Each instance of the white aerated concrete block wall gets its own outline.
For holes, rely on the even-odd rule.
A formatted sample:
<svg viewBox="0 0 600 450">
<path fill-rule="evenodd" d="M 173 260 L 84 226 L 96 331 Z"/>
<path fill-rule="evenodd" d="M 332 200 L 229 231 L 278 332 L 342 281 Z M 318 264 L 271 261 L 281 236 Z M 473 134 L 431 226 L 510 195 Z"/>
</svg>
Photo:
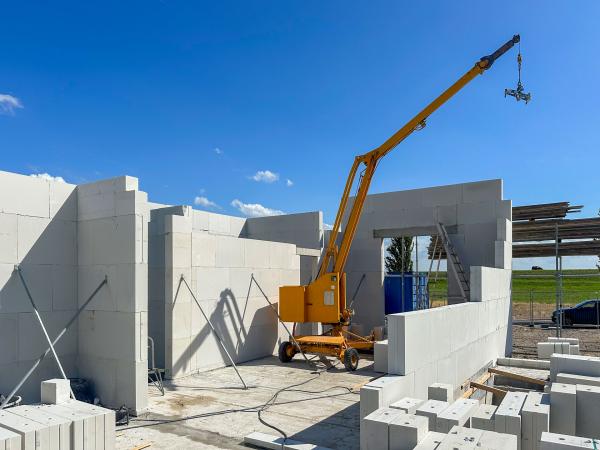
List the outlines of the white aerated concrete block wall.
<svg viewBox="0 0 600 450">
<path fill-rule="evenodd" d="M 126 176 L 78 186 L 77 190 L 78 206 L 78 296 L 80 305 L 88 298 L 104 277 L 108 276 L 108 285 L 101 289 L 79 318 L 79 340 L 78 363 L 80 375 L 93 381 L 96 392 L 103 404 L 114 407 L 125 404 L 138 413 L 144 411 L 147 406 L 147 337 L 148 297 L 147 292 L 148 278 L 148 227 L 149 213 L 146 193 L 137 190 L 139 181 L 135 178 Z"/>
<path fill-rule="evenodd" d="M 576 355 L 565 355 L 558 354 L 550 356 L 550 380 L 554 382 L 558 373 L 568 373 L 586 376 L 596 377 L 600 377 L 600 358 L 596 357 Z"/>
<path fill-rule="evenodd" d="M 288 338 L 280 328 L 274 308 L 278 308 L 279 286 L 300 284 L 300 259 L 295 245 L 239 237 L 243 232 L 245 219 L 193 210 L 189 207 L 170 207 L 152 210 L 152 237 L 150 246 L 153 250 L 151 265 L 153 274 L 164 279 L 160 283 L 151 281 L 158 288 L 163 286 L 163 294 L 151 292 L 152 321 L 151 332 L 155 333 L 158 344 L 158 361 L 164 360 L 167 378 L 175 378 L 231 364 L 185 284 L 180 282 L 182 275 L 235 362 L 243 362 L 273 354 L 281 341 Z M 268 297 L 271 307 L 256 285 L 251 283 L 252 274 Z M 159 323 L 162 317 L 164 327 Z"/>
<path fill-rule="evenodd" d="M 443 223 L 469 277 L 470 267 L 479 266 L 511 270 L 512 257 L 511 202 L 503 199 L 502 180 L 489 180 L 478 182 L 368 195 L 366 199 L 346 267 L 348 292 L 354 292 L 364 276 L 354 304 L 356 310 L 355 321 L 362 324 L 367 332 L 384 323 L 384 297 L 383 282 L 385 273 L 383 239 L 402 236 L 436 235 L 436 223 Z M 450 275 L 448 289 L 449 303 L 459 302 L 460 291 L 455 279 Z M 510 273 L 504 273 L 504 277 L 510 278 Z M 490 290 L 485 295 L 493 295 Z M 348 220 L 345 216 L 343 224 Z"/>
<path fill-rule="evenodd" d="M 479 292 L 484 293 L 477 301 L 406 313 L 388 315 L 388 370 L 389 374 L 412 375 L 414 382 L 412 396 L 425 398 L 428 394 L 428 386 L 436 382 L 450 384 L 456 391 L 461 383 L 498 358 L 504 356 L 510 344 L 510 270 L 476 267 L 471 267 L 472 277 L 480 279 Z"/>
<path fill-rule="evenodd" d="M 14 387 L 48 346 L 15 268 L 19 265 L 50 336 L 55 337 L 77 309 L 77 194 L 75 185 L 0 171 L 0 393 L 7 395 Z M 17 393 L 26 401 L 39 401 L 41 380 L 61 376 L 50 355 Z M 55 348 L 68 376 L 77 376 L 76 358 L 78 345 L 77 327 L 73 326 Z"/>
</svg>

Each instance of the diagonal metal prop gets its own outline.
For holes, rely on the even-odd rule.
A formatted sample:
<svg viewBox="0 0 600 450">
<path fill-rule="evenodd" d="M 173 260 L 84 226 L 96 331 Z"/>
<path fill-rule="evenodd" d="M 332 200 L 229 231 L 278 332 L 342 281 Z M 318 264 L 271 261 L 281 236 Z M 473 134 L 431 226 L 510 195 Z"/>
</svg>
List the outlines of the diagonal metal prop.
<svg viewBox="0 0 600 450">
<path fill-rule="evenodd" d="M 226 354 L 233 367 L 242 383 L 245 389 L 249 389 L 240 374 L 237 367 L 234 362 L 233 359 L 227 350 L 219 335 L 207 316 L 204 312 L 201 306 L 187 282 L 183 274 L 181 275 L 175 298 L 173 303 L 174 305 L 182 282 L 183 282 L 187 288 L 198 307 L 204 318 L 209 325 L 212 331 L 220 345 Z"/>
<path fill-rule="evenodd" d="M 52 351 L 55 357 L 57 358 L 54 351 L 54 347 L 67 331 L 71 325 L 75 322 L 81 313 L 93 299 L 100 290 L 108 282 L 107 275 L 104 279 L 84 303 L 71 318 L 52 342 L 49 342 L 50 347 L 46 349 L 34 363 L 32 366 L 11 392 L 4 400 L 0 406 L 0 410 L 3 409 L 10 400 L 33 373 L 48 354 Z M 41 319 L 34 304 L 29 291 L 20 270 L 17 265 L 14 270 L 17 270 L 31 302 L 41 324 Z M 71 394 L 75 399 L 75 396 L 71 390 Z M 49 339 L 47 333 L 45 333 L 47 338 Z M 42 328 L 45 330 L 42 322 Z M 60 363 L 57 361 L 60 368 Z"/>
</svg>

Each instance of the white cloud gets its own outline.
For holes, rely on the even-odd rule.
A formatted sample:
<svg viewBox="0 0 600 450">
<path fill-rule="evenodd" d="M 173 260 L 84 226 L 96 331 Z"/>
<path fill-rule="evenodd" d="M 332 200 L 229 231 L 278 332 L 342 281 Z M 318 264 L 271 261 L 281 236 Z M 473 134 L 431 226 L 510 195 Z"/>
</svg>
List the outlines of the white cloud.
<svg viewBox="0 0 600 450">
<path fill-rule="evenodd" d="M 323 223 L 323 226 L 324 230 L 333 230 L 333 224 Z"/>
<path fill-rule="evenodd" d="M 203 196 L 196 196 L 194 200 L 194 204 L 205 208 L 217 208 L 218 206 L 216 203 L 208 199 L 207 197 Z"/>
<path fill-rule="evenodd" d="M 212 150 L 218 155 L 221 155 L 225 152 L 218 147 L 216 147 Z"/>
<path fill-rule="evenodd" d="M 23 105 L 19 99 L 11 95 L 7 94 L 0 94 L 0 114 L 14 115 L 15 109 L 22 109 Z"/>
<path fill-rule="evenodd" d="M 257 217 L 270 216 L 281 215 L 285 213 L 283 211 L 269 208 L 257 203 L 254 204 L 250 203 L 244 203 L 238 199 L 234 199 L 230 204 L 237 209 L 243 214 L 248 217 Z"/>
<path fill-rule="evenodd" d="M 286 186 L 289 187 L 293 186 L 294 184 L 292 180 L 288 179 L 286 181 Z"/>
<path fill-rule="evenodd" d="M 279 174 L 269 171 L 271 170 L 266 170 L 262 171 L 262 170 L 257 172 L 252 176 L 250 178 L 258 182 L 272 183 L 279 180 Z"/>
<path fill-rule="evenodd" d="M 39 173 L 35 174 L 30 174 L 30 177 L 42 179 L 48 181 L 56 182 L 61 183 L 66 183 L 66 182 L 63 177 L 57 176 L 51 176 L 50 174 L 46 173 Z"/>
</svg>

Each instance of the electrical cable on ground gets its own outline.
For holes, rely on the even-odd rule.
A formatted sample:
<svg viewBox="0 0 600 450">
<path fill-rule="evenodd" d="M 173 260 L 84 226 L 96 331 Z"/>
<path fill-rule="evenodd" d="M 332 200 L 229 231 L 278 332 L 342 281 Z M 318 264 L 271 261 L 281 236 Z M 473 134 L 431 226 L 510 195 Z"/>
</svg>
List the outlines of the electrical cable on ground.
<svg viewBox="0 0 600 450">
<path fill-rule="evenodd" d="M 340 385 L 336 386 L 331 386 L 325 389 L 318 391 L 311 391 L 300 389 L 295 389 L 319 378 L 321 374 L 328 370 L 319 370 L 314 376 L 303 381 L 277 390 L 268 401 L 260 405 L 243 408 L 233 409 L 234 408 L 171 419 L 131 419 L 131 422 L 152 422 L 138 425 L 135 425 L 119 429 L 121 431 L 173 423 L 196 419 L 241 412 L 256 412 L 258 415 L 258 419 L 263 425 L 276 431 L 283 436 L 282 449 L 288 437 L 287 434 L 279 428 L 269 423 L 263 418 L 261 414 L 267 411 L 268 407 L 313 400 L 336 397 L 354 393 L 352 388 Z M 326 395 L 315 397 L 308 397 L 291 401 L 287 401 L 277 402 L 278 396 L 285 391 L 292 392 L 298 392 L 310 394 L 321 394 L 335 389 L 342 389 L 348 392 Z"/>
</svg>

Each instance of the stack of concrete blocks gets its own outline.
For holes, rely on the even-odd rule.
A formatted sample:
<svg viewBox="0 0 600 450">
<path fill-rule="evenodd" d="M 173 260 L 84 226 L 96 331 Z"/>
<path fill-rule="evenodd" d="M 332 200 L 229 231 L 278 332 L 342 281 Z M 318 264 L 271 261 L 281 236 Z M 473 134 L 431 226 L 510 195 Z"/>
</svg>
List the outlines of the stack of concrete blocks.
<svg viewBox="0 0 600 450">
<path fill-rule="evenodd" d="M 419 444 L 425 437 L 428 433 L 428 419 L 424 417 L 406 413 L 393 419 L 389 424 L 389 450 L 411 450 Z"/>
<path fill-rule="evenodd" d="M 365 444 L 366 439 L 364 418 L 378 409 L 388 407 L 394 402 L 410 394 L 412 387 L 405 377 L 394 375 L 386 375 L 372 381 L 361 387 L 360 394 L 360 425 L 361 447 Z"/>
<path fill-rule="evenodd" d="M 434 431 L 429 431 L 424 438 L 413 450 L 436 450 L 440 445 L 447 435 L 443 433 L 439 433 Z"/>
<path fill-rule="evenodd" d="M 512 258 L 511 202 L 503 199 L 501 179 L 479 182 L 369 195 L 366 199 L 346 267 L 348 292 L 355 292 L 360 280 L 364 277 L 354 303 L 356 323 L 362 323 L 366 331 L 384 323 L 383 281 L 385 273 L 383 239 L 402 236 L 420 236 L 437 234 L 436 223 L 443 223 L 469 277 L 471 266 L 482 266 L 510 270 Z M 454 278 L 449 276 L 448 294 L 451 302 L 460 295 L 459 287 Z M 348 220 L 344 216 L 343 225 Z M 507 342 L 507 350 L 512 347 Z"/>
<path fill-rule="evenodd" d="M 189 207 L 168 207 L 162 215 L 160 209 L 151 211 L 152 217 L 157 219 L 157 225 L 152 227 L 151 247 L 164 250 L 164 259 L 157 258 L 157 263 L 152 265 L 154 274 L 160 275 L 161 263 L 164 280 L 155 286 L 164 285 L 163 303 L 152 301 L 151 315 L 159 317 L 158 321 L 152 321 L 151 336 L 159 319 L 164 317 L 164 329 L 155 334 L 164 336 L 164 347 L 159 340 L 158 354 L 163 353 L 167 378 L 175 378 L 226 365 L 230 363 L 185 284 L 180 282 L 183 276 L 235 362 L 242 362 L 273 354 L 281 341 L 288 339 L 285 331 L 281 329 L 276 316 L 279 286 L 300 284 L 300 259 L 295 245 L 239 237 L 245 225 L 245 219 L 193 210 Z M 275 310 L 267 302 L 256 285 L 250 283 L 252 274 L 273 305 Z"/>
<path fill-rule="evenodd" d="M 361 421 L 361 433 L 360 446 L 361 450 L 386 450 L 390 448 L 389 425 L 395 418 L 405 415 L 401 410 L 383 407 L 378 409 L 364 417 Z"/>
<path fill-rule="evenodd" d="M 521 448 L 524 450 L 539 450 L 541 445 L 541 436 L 543 432 L 549 431 L 550 419 L 550 398 L 549 394 L 538 392 L 529 392 L 527 396 L 521 412 L 522 423 L 521 432 Z"/>
<path fill-rule="evenodd" d="M 481 267 L 471 267 L 471 277 L 473 289 L 471 293 L 471 302 L 424 310 L 388 315 L 388 373 L 404 375 L 413 386 L 413 392 L 406 394 L 425 398 L 429 384 L 436 382 L 446 383 L 457 389 L 464 380 L 469 378 L 505 354 L 507 342 L 510 342 L 510 270 Z M 456 330 L 462 330 L 459 334 Z"/>
<path fill-rule="evenodd" d="M 138 178 L 126 176 L 78 186 L 78 226 L 77 230 L 78 258 L 78 296 L 80 306 L 107 275 L 109 285 L 101 289 L 79 318 L 79 336 L 78 363 L 80 376 L 93 380 L 96 391 L 103 404 L 115 407 L 125 404 L 138 414 L 147 408 L 147 331 L 148 309 L 147 293 L 148 279 L 148 226 L 149 216 L 147 194 L 138 190 Z"/>
<path fill-rule="evenodd" d="M 495 416 L 494 423 L 496 432 L 507 434 L 511 434 L 517 436 L 517 441 L 519 450 L 521 449 L 521 442 L 522 422 L 521 411 L 526 400 L 527 394 L 523 392 L 508 392 L 495 412 Z"/>
<path fill-rule="evenodd" d="M 436 427 L 435 431 L 440 432 L 447 433 L 455 426 L 462 427 L 470 424 L 470 418 L 477 409 L 479 405 L 479 401 L 472 399 L 459 399 L 454 402 L 437 417 L 436 422 Z"/>
<path fill-rule="evenodd" d="M 55 337 L 77 309 L 77 194 L 75 185 L 4 172 L 0 172 L 0 393 L 8 395 L 48 346 L 15 268 L 19 265 L 50 336 Z M 40 381 L 60 375 L 53 357 L 49 355 L 18 392 L 25 401 L 38 401 Z M 78 331 L 74 324 L 55 348 L 68 376 L 77 376 Z"/>
<path fill-rule="evenodd" d="M 551 355 L 555 353 L 558 354 L 579 355 L 579 338 L 568 338 L 548 337 L 547 342 L 541 342 L 537 343 L 537 349 L 538 359 L 549 360 Z"/>
<path fill-rule="evenodd" d="M 556 337 L 548 337 L 547 340 L 549 342 L 565 342 L 569 343 L 570 348 L 569 350 L 569 354 L 575 355 L 579 355 L 580 349 L 580 345 L 579 340 L 578 338 Z"/>
<path fill-rule="evenodd" d="M 595 441 L 591 438 L 560 434 L 548 432 L 542 434 L 540 450 L 576 450 L 583 449 L 596 450 L 598 446 L 598 441 Z"/>
</svg>

